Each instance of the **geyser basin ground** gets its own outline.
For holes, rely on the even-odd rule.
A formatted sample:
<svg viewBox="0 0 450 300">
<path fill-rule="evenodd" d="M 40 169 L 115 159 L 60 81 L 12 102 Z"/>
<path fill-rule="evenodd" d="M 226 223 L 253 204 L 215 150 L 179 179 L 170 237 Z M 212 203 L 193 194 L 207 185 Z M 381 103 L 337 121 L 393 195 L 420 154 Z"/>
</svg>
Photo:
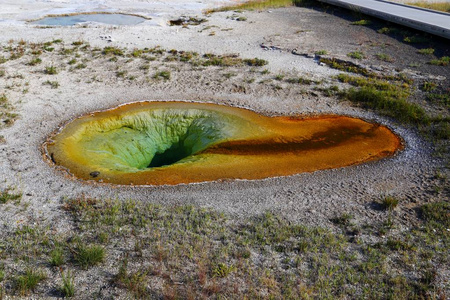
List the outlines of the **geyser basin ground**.
<svg viewBox="0 0 450 300">
<path fill-rule="evenodd" d="M 341 116 L 295 117 L 267 117 L 248 110 L 212 104 L 177 102 L 138 102 L 81 117 L 71 122 L 47 141 L 44 147 L 49 159 L 78 178 L 118 184 L 153 185 L 188 183 L 229 179 L 259 179 L 352 165 L 393 155 L 401 146 L 401 140 L 386 127 L 354 118 Z"/>
</svg>

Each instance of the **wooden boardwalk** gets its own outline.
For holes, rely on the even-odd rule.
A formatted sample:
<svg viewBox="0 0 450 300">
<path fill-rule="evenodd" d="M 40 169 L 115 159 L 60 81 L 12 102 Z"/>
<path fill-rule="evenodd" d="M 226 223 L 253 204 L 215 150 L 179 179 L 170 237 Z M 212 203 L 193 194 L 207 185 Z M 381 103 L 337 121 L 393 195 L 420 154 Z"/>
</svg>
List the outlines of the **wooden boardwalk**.
<svg viewBox="0 0 450 300">
<path fill-rule="evenodd" d="M 421 8 L 417 7 L 380 0 L 319 0 L 319 1 L 342 7 L 356 11 L 388 21 L 409 27 L 446 38 L 446 39 L 450 39 L 450 14 Z"/>
</svg>

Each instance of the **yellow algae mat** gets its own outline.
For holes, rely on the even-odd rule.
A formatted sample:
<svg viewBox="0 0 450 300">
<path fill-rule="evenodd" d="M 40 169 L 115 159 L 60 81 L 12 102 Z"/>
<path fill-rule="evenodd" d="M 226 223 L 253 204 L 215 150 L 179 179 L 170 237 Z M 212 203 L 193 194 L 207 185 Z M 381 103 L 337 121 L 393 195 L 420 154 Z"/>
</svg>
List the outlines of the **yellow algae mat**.
<svg viewBox="0 0 450 300">
<path fill-rule="evenodd" d="M 227 179 L 258 179 L 347 166 L 375 160 L 392 155 L 402 147 L 401 140 L 387 127 L 356 118 L 332 115 L 309 117 L 264 116 L 249 110 L 213 104 L 178 102 L 138 102 L 91 114 L 75 119 L 49 138 L 44 147 L 47 158 L 77 178 L 117 184 L 152 185 L 189 183 Z"/>
</svg>

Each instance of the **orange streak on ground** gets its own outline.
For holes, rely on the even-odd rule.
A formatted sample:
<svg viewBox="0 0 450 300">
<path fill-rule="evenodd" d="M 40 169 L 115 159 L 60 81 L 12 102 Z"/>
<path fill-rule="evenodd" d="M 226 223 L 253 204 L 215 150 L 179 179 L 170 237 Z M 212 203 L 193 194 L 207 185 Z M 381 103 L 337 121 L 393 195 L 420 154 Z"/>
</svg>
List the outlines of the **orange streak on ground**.
<svg viewBox="0 0 450 300">
<path fill-rule="evenodd" d="M 210 104 L 170 102 L 150 102 L 126 105 L 112 110 L 92 114 L 87 117 L 74 120 L 80 122 L 123 114 L 134 110 L 159 108 L 206 109 L 239 116 L 262 128 L 263 135 L 241 137 L 235 140 L 228 140 L 214 145 L 194 155 L 195 160 L 157 168 L 150 168 L 137 172 L 112 172 L 108 174 L 103 173 L 96 179 L 88 175 L 93 170 L 87 166 L 78 166 L 76 161 L 70 161 L 71 155 L 62 154 L 56 158 L 51 154 L 56 163 L 65 167 L 76 177 L 118 184 L 155 185 L 189 183 L 230 179 L 258 179 L 277 176 L 284 176 L 325 169 L 338 168 L 375 160 L 394 155 L 402 146 L 401 139 L 385 126 L 364 121 L 360 119 L 333 115 L 309 117 L 269 117 L 260 115 L 248 110 Z M 50 143 L 50 153 L 56 144 Z M 54 140 L 58 140 L 57 134 Z"/>
</svg>

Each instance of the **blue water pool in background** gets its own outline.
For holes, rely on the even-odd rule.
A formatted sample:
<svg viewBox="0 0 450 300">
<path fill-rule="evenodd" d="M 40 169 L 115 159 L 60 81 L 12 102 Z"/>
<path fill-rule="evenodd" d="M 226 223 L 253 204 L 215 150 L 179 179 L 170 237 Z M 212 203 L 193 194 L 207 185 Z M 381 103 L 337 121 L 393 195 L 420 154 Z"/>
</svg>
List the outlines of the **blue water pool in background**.
<svg viewBox="0 0 450 300">
<path fill-rule="evenodd" d="M 39 20 L 31 22 L 31 24 L 43 25 L 56 26 L 70 26 L 86 22 L 95 22 L 116 25 L 135 25 L 146 21 L 146 19 L 141 17 L 129 15 L 121 14 L 105 14 L 100 13 L 98 14 L 83 14 L 67 16 L 53 17 L 49 17 Z"/>
</svg>

